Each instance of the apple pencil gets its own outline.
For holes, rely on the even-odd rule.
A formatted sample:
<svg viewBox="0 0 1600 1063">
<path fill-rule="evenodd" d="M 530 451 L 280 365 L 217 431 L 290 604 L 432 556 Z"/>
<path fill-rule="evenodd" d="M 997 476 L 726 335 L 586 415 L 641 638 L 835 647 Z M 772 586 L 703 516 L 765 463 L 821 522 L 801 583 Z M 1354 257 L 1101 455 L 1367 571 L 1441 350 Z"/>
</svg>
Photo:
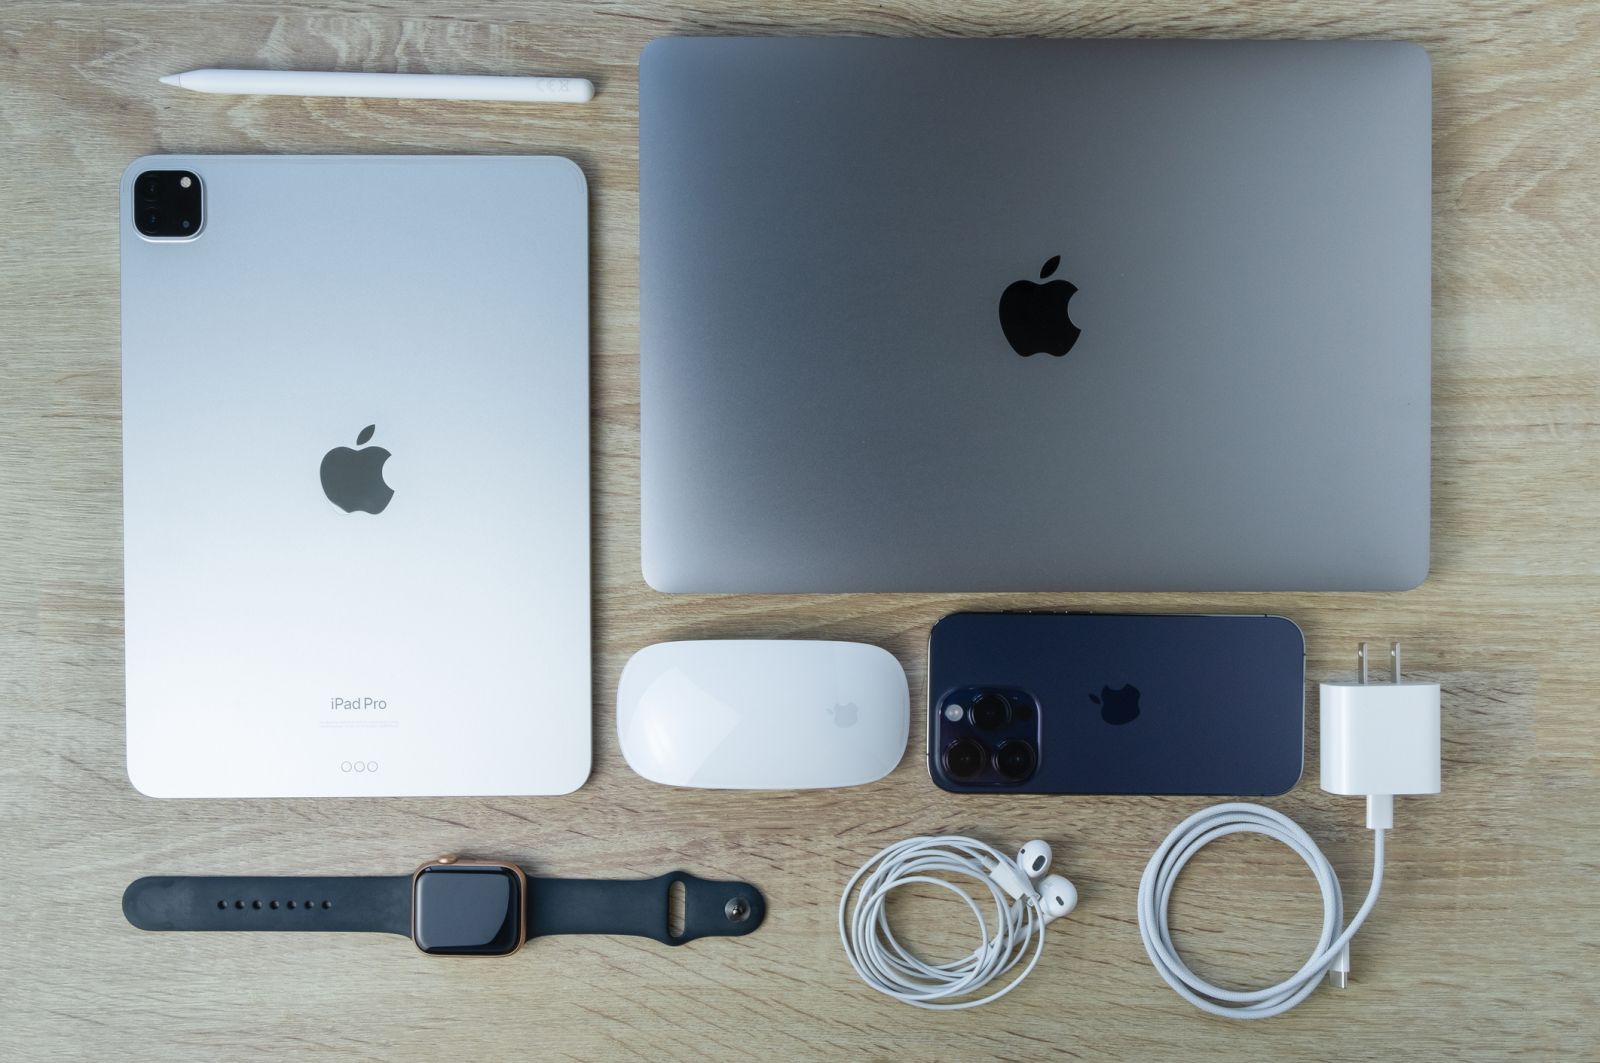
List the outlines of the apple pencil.
<svg viewBox="0 0 1600 1063">
<path fill-rule="evenodd" d="M 201 69 L 159 78 L 162 83 L 203 93 L 283 95 L 314 97 L 341 97 L 579 103 L 591 100 L 595 92 L 591 81 L 582 78 L 298 71 Z"/>
</svg>

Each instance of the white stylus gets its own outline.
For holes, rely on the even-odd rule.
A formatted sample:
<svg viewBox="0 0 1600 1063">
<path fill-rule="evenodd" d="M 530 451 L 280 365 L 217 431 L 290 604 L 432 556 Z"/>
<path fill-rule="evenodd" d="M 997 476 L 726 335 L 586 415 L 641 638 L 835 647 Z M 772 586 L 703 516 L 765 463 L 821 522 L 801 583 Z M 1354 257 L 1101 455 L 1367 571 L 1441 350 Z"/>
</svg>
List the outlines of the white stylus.
<svg viewBox="0 0 1600 1063">
<path fill-rule="evenodd" d="M 201 69 L 159 78 L 162 83 L 203 93 L 284 95 L 314 97 L 342 97 L 576 103 L 591 101 L 595 91 L 591 82 L 584 78 L 298 71 Z"/>
</svg>

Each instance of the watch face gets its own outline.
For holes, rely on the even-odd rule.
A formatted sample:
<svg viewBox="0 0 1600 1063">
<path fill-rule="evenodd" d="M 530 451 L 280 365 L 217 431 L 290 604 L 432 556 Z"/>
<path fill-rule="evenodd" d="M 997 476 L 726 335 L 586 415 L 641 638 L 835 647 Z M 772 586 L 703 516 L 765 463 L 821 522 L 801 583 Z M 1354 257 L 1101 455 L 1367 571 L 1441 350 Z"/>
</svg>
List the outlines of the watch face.
<svg viewBox="0 0 1600 1063">
<path fill-rule="evenodd" d="M 413 939 L 422 952 L 438 955 L 505 955 L 515 951 L 523 942 L 523 880 L 517 869 L 503 866 L 475 866 L 428 865 L 415 874 L 413 892 Z"/>
</svg>

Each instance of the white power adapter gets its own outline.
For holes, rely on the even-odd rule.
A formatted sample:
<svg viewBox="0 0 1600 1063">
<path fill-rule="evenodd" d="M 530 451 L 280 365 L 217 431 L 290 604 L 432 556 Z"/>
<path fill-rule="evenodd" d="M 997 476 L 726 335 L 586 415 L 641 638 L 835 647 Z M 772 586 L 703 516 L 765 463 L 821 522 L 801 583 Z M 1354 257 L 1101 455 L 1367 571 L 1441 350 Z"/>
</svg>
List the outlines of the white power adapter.
<svg viewBox="0 0 1600 1063">
<path fill-rule="evenodd" d="M 1440 686 L 1436 683 L 1403 681 L 1399 642 L 1391 643 L 1393 682 L 1385 684 L 1368 683 L 1367 643 L 1360 644 L 1358 682 L 1326 682 L 1320 683 L 1321 787 L 1331 794 L 1368 797 L 1368 829 L 1392 829 L 1394 796 L 1440 793 Z"/>
<path fill-rule="evenodd" d="M 1346 926 L 1339 877 L 1310 836 L 1284 814 L 1257 804 L 1227 803 L 1200 810 L 1175 828 L 1149 861 L 1139 886 L 1138 923 L 1146 950 L 1159 975 L 1183 998 L 1210 1014 L 1238 1019 L 1261 1019 L 1283 1014 L 1311 995 L 1325 974 L 1331 985 L 1344 989 L 1350 969 L 1350 943 L 1374 908 L 1382 883 L 1386 834 L 1393 826 L 1393 796 L 1440 793 L 1440 685 L 1401 680 L 1399 643 L 1392 643 L 1393 683 L 1368 683 L 1366 643 L 1360 645 L 1358 682 L 1321 682 L 1321 787 L 1329 793 L 1367 798 L 1367 825 L 1374 834 L 1373 880 L 1363 903 Z M 1217 986 L 1198 976 L 1179 956 L 1166 920 L 1174 885 L 1185 864 L 1205 845 L 1220 837 L 1239 832 L 1261 834 L 1284 842 L 1304 860 L 1316 876 L 1323 901 L 1323 927 L 1314 953 L 1296 973 L 1276 985 L 1241 992 Z"/>
</svg>

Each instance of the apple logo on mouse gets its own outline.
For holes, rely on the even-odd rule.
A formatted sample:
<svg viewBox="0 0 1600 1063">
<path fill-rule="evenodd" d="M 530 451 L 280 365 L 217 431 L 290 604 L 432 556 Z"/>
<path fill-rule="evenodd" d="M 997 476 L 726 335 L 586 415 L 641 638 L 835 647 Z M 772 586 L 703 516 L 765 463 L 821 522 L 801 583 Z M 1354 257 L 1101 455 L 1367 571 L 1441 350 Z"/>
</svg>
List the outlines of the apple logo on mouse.
<svg viewBox="0 0 1600 1063">
<path fill-rule="evenodd" d="M 1068 304 L 1078 288 L 1064 279 L 1047 280 L 1058 268 L 1061 259 L 1058 255 L 1049 259 L 1041 269 L 1038 282 L 1026 279 L 1018 280 L 1008 286 L 1001 295 L 999 306 L 1000 323 L 1005 337 L 1017 354 L 1026 357 L 1042 352 L 1057 357 L 1064 356 L 1078 340 L 1081 331 L 1070 319 Z"/>
<path fill-rule="evenodd" d="M 829 708 L 828 711 L 837 727 L 846 728 L 854 726 L 857 722 L 859 710 L 857 704 L 853 703 L 836 704 Z"/>
<path fill-rule="evenodd" d="M 1104 685 L 1100 695 L 1090 695 L 1090 700 L 1101 707 L 1101 717 L 1107 723 L 1113 725 L 1123 725 L 1131 722 L 1138 717 L 1140 710 L 1139 703 L 1140 691 L 1129 683 L 1115 689 Z"/>
<path fill-rule="evenodd" d="M 329 451 L 322 460 L 320 470 L 322 488 L 330 501 L 346 512 L 382 513 L 395 493 L 383 479 L 383 465 L 392 456 L 388 450 L 377 446 L 364 446 L 374 435 L 376 425 L 369 425 L 357 435 L 356 444 L 360 449 L 337 447 Z"/>
</svg>

